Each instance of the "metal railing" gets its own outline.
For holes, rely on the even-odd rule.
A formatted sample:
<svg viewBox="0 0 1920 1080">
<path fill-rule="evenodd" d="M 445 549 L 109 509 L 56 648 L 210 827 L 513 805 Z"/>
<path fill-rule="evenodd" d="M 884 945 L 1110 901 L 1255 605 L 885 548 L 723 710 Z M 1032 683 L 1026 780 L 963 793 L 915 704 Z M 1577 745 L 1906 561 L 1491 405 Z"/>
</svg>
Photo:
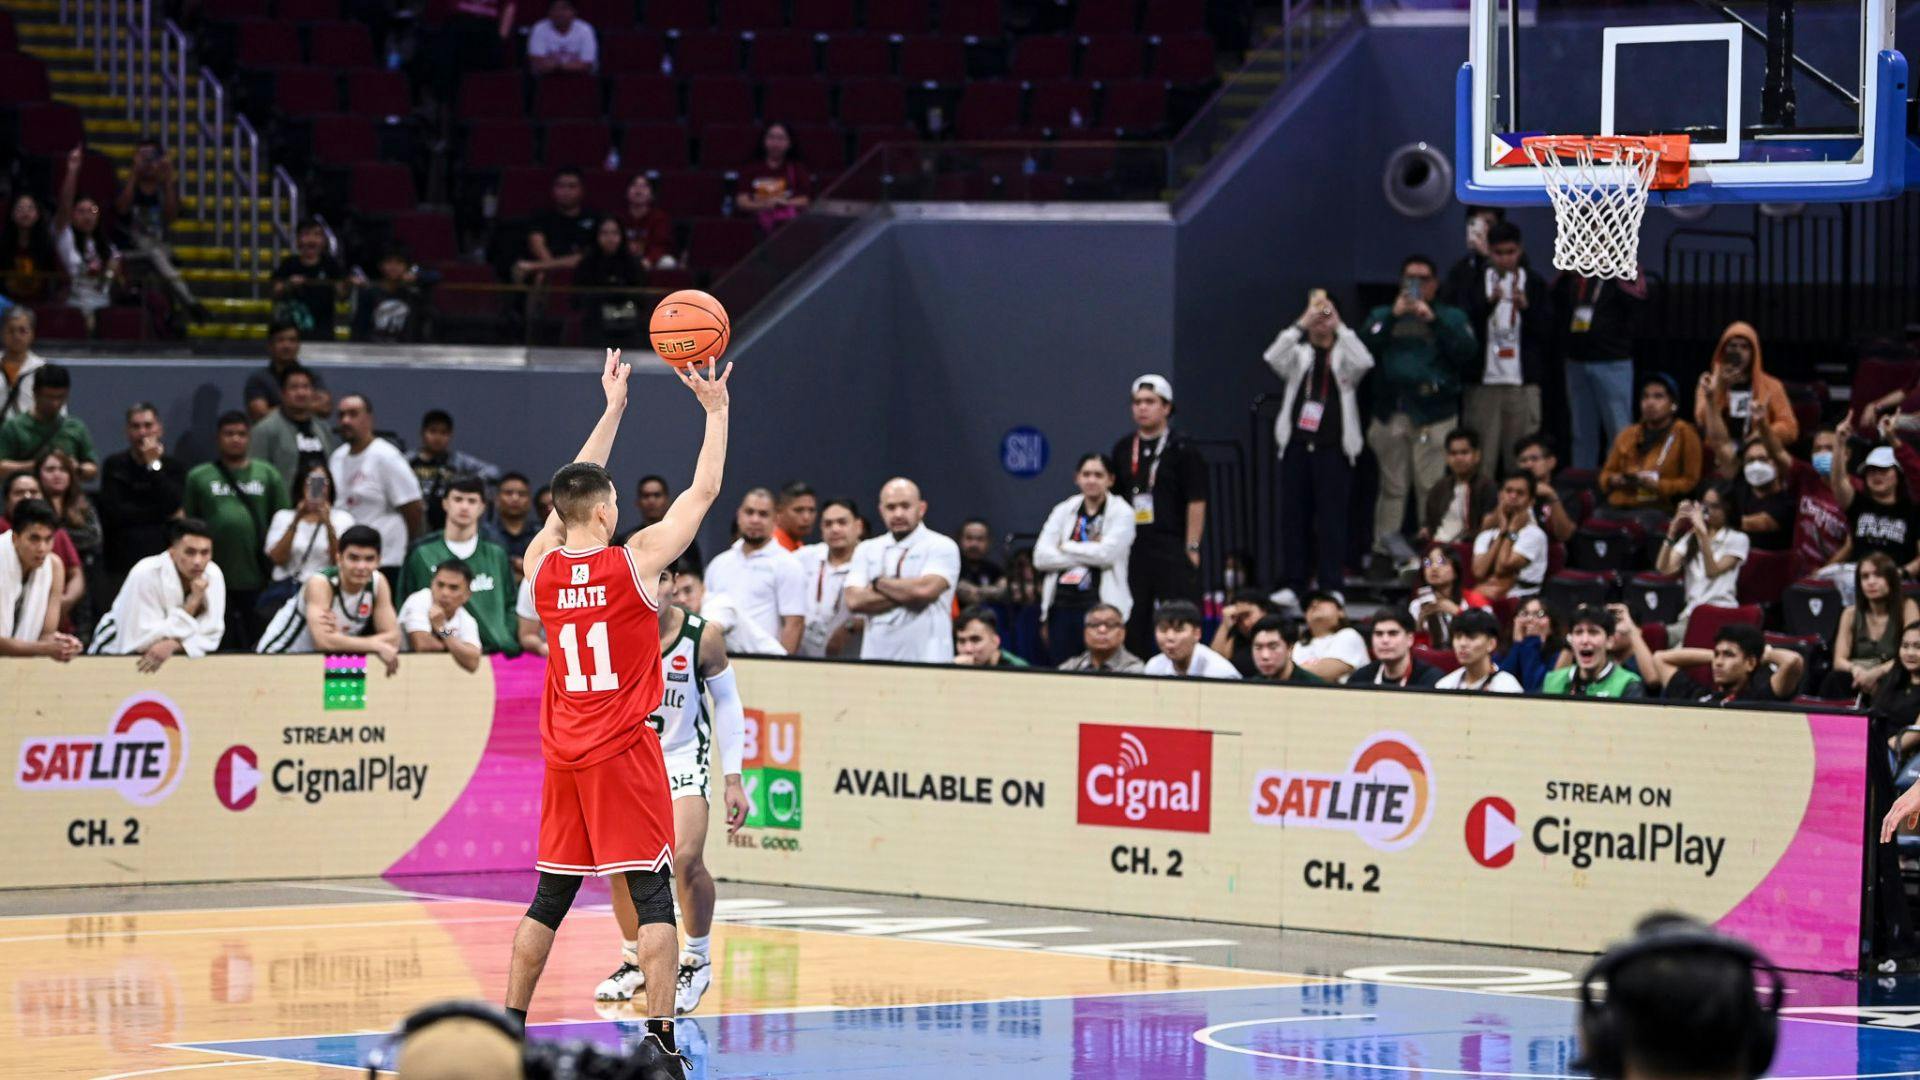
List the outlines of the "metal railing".
<svg viewBox="0 0 1920 1080">
<path fill-rule="evenodd" d="M 214 245 L 232 245 L 234 267 L 258 270 L 263 246 L 276 262 L 283 248 L 291 248 L 300 210 L 301 191 L 286 170 L 272 167 L 261 147 L 260 136 L 245 116 L 229 112 L 227 90 L 208 68 L 191 68 L 192 40 L 176 22 L 164 18 L 156 27 L 152 0 L 60 0 L 61 24 L 73 26 L 75 46 L 94 49 L 94 69 L 107 74 L 106 91 L 124 96 L 127 119 L 137 121 L 143 134 L 156 138 L 185 166 L 191 149 L 193 176 L 175 180 L 194 189 L 196 218 L 212 225 Z M 269 227 L 264 239 L 259 228 L 263 197 Z M 273 171 L 264 185 L 260 177 L 270 167 Z"/>
</svg>

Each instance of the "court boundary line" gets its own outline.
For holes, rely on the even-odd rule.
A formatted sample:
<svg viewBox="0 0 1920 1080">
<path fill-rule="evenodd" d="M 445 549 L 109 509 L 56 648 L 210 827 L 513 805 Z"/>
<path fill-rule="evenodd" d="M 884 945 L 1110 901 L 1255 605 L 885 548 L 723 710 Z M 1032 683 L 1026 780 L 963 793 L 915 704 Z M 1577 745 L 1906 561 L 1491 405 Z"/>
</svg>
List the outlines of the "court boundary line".
<svg viewBox="0 0 1920 1080">
<path fill-rule="evenodd" d="M 425 898 L 394 894 L 398 898 L 393 901 L 354 901 L 243 905 L 221 905 L 193 908 L 130 909 L 9 915 L 0 915 L 0 925 L 19 921 L 43 919 L 105 918 L 119 916 L 205 914 L 228 913 L 275 909 L 304 910 L 388 906 L 398 902 Z M 446 897 L 446 901 L 507 902 L 473 898 Z M 158 886 L 134 885 L 127 888 L 166 887 Z M 371 893 L 377 890 L 364 890 Z"/>
</svg>

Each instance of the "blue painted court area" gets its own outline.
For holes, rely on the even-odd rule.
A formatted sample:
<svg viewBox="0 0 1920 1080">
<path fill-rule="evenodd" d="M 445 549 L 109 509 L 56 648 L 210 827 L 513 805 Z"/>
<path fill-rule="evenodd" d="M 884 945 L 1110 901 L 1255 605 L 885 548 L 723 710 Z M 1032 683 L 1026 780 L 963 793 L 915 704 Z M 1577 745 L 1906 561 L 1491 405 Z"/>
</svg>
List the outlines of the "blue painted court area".
<svg viewBox="0 0 1920 1080">
<path fill-rule="evenodd" d="M 682 1042 L 696 1062 L 695 1076 L 715 1080 L 750 1077 L 1003 1077 L 1146 1078 L 1328 1077 L 1355 1080 L 1404 1080 L 1407 1076 L 1572 1077 L 1574 1004 L 1565 1000 L 1341 981 L 1295 987 L 683 1018 Z M 1856 1025 L 1851 1019 L 1789 1018 L 1783 1022 L 1782 1048 L 1770 1075 L 1783 1078 L 1920 1077 L 1920 1030 Z M 383 1037 L 362 1035 L 181 1044 L 187 1048 L 337 1066 L 358 1066 Z M 535 1025 L 536 1039 L 587 1039 L 612 1047 L 639 1036 L 639 1025 L 630 1021 Z"/>
</svg>

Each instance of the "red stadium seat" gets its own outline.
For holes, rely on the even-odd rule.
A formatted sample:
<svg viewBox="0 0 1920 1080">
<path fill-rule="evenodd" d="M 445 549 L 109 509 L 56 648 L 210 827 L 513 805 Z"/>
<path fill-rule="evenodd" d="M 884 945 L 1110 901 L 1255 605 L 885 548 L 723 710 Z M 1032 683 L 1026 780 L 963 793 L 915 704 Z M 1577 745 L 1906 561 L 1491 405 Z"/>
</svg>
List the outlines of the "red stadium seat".
<svg viewBox="0 0 1920 1080">
<path fill-rule="evenodd" d="M 1050 135 L 1055 132 L 1076 130 L 1089 124 L 1095 115 L 1093 87 L 1089 83 L 1067 80 L 1033 84 L 1029 101 L 1028 130 Z"/>
<path fill-rule="evenodd" d="M 497 216 L 504 221 L 528 217 L 548 209 L 551 205 L 552 170 L 537 166 L 523 166 L 502 169 L 497 205 Z"/>
<path fill-rule="evenodd" d="M 18 109 L 19 142 L 17 149 L 26 156 L 64 158 L 72 148 L 84 141 L 83 115 L 79 109 L 68 103 L 44 102 L 26 105 Z"/>
<path fill-rule="evenodd" d="M 660 71 L 662 58 L 665 54 L 665 44 L 660 32 L 630 26 L 622 29 L 600 31 L 601 54 L 603 59 L 603 70 L 614 72 L 656 73 Z"/>
<path fill-rule="evenodd" d="M 1206 0 L 1146 0 L 1141 27 L 1147 33 L 1162 36 L 1203 32 L 1205 28 Z"/>
<path fill-rule="evenodd" d="M 687 169 L 691 162 L 687 136 L 683 127 L 676 123 L 642 123 L 627 125 L 621 145 L 622 165 L 628 170 L 671 171 Z"/>
<path fill-rule="evenodd" d="M 1639 627 L 1642 637 L 1647 643 L 1650 651 L 1657 652 L 1662 651 L 1668 647 L 1667 624 L 1660 622 L 1643 622 Z"/>
<path fill-rule="evenodd" d="M 407 115 L 412 108 L 409 84 L 403 73 L 384 70 L 360 70 L 347 73 L 348 105 L 351 112 L 365 117 L 395 117 Z"/>
<path fill-rule="evenodd" d="M 1133 33 L 1138 27 L 1138 5 L 1135 0 L 1100 0 L 1100 2 L 1083 2 L 1077 5 L 1073 29 L 1082 34 Z"/>
<path fill-rule="evenodd" d="M 832 116 L 831 100 L 827 84 L 815 78 L 772 79 L 761 88 L 765 115 L 794 124 L 815 124 L 829 122 Z"/>
<path fill-rule="evenodd" d="M 843 131 L 829 124 L 796 125 L 793 131 L 794 144 L 802 158 L 817 172 L 838 172 L 846 167 L 846 137 Z M 823 178 L 815 187 L 823 189 L 826 185 Z"/>
<path fill-rule="evenodd" d="M 1137 136 L 1151 134 L 1164 126 L 1166 119 L 1166 86 L 1159 81 L 1114 82 L 1105 87 L 1101 124 L 1123 136 Z"/>
<path fill-rule="evenodd" d="M 1081 61 L 1080 72 L 1082 77 L 1101 82 L 1139 79 L 1144 69 L 1145 40 L 1135 34 L 1094 36 L 1087 39 Z"/>
<path fill-rule="evenodd" d="M 458 258 L 459 251 L 452 214 L 444 211 L 418 211 L 409 213 L 396 214 L 391 223 L 393 238 L 406 247 L 412 260 L 418 263 L 429 264 Z"/>
<path fill-rule="evenodd" d="M 284 22 L 332 22 L 340 19 L 339 0 L 276 0 L 274 7 L 275 19 Z"/>
<path fill-rule="evenodd" d="M 920 37 L 906 39 L 901 45 L 899 61 L 901 77 L 912 83 L 933 86 L 954 86 L 963 83 L 966 77 L 965 51 L 959 41 L 944 37 Z"/>
<path fill-rule="evenodd" d="M 827 44 L 823 69 L 827 76 L 836 80 L 860 78 L 891 78 L 893 74 L 892 48 L 887 40 L 877 35 L 839 35 L 831 38 Z"/>
<path fill-rule="evenodd" d="M 0 54 L 0 106 L 48 100 L 51 94 L 49 81 L 45 65 L 37 58 L 20 53 Z"/>
<path fill-rule="evenodd" d="M 743 260 L 760 242 L 761 232 L 757 224 L 742 218 L 697 218 L 692 223 L 689 234 L 688 261 L 695 269 L 724 270 Z"/>
<path fill-rule="evenodd" d="M 525 120 L 492 120 L 474 123 L 468 127 L 465 153 L 461 164 L 468 169 L 486 170 L 531 165 L 536 161 L 533 126 Z"/>
<path fill-rule="evenodd" d="M 924 33 L 930 26 L 927 0 L 867 0 L 865 7 L 865 26 L 871 31 L 906 35 Z"/>
<path fill-rule="evenodd" d="M 1749 604 L 1736 607 L 1725 607 L 1705 605 L 1694 608 L 1689 617 L 1685 636 L 1682 644 L 1687 647 L 1711 649 L 1715 636 L 1722 626 L 1735 623 L 1745 623 L 1758 628 L 1762 626 L 1763 612 L 1758 604 Z"/>
<path fill-rule="evenodd" d="M 1772 551 L 1752 550 L 1738 571 L 1737 584 L 1737 597 L 1742 604 L 1774 604 L 1780 601 L 1784 592 L 1794 580 L 1794 554 L 1790 551 Z"/>
<path fill-rule="evenodd" d="M 1878 357 L 1863 357 L 1854 371 L 1852 386 L 1852 414 L 1857 424 L 1864 406 L 1894 391 L 1909 388 L 1920 378 L 1920 362 L 1908 360 L 1891 360 Z"/>
<path fill-rule="evenodd" d="M 1208 83 L 1218 77 L 1214 40 L 1204 33 L 1169 35 L 1162 39 L 1156 47 L 1152 71 L 1154 77 L 1166 80 L 1177 86 L 1190 86 Z"/>
<path fill-rule="evenodd" d="M 0 12 L 0 54 L 16 52 L 18 48 L 18 39 L 11 13 Z"/>
<path fill-rule="evenodd" d="M 289 117 L 302 117 L 338 112 L 341 106 L 337 74 L 333 70 L 320 68 L 284 68 L 275 73 L 275 105 L 280 112 Z"/>
<path fill-rule="evenodd" d="M 520 118 L 526 115 L 521 76 L 516 71 L 467 73 L 462 79 L 457 104 L 457 116 L 462 120 L 489 118 Z"/>
<path fill-rule="evenodd" d="M 379 216 L 411 211 L 417 207 L 418 201 L 412 171 L 403 165 L 378 162 L 360 162 L 353 166 L 350 196 L 355 213 Z"/>
<path fill-rule="evenodd" d="M 695 130 L 714 124 L 752 123 L 755 118 L 752 85 L 740 78 L 709 77 L 690 80 L 688 86 L 688 120 Z"/>
<path fill-rule="evenodd" d="M 379 142 L 372 121 L 363 116 L 350 114 L 317 115 L 312 119 L 311 138 L 312 157 L 318 161 L 339 165 L 376 160 L 379 156 Z"/>
<path fill-rule="evenodd" d="M 626 205 L 626 189 L 634 177 L 635 173 L 624 170 L 617 172 L 608 172 L 604 170 L 589 170 L 584 173 L 585 200 L 587 206 L 609 212 Z"/>
<path fill-rule="evenodd" d="M 945 0 L 941 7 L 940 28 L 943 34 L 982 39 L 998 39 L 1004 34 L 1004 25 L 1000 0 Z"/>
<path fill-rule="evenodd" d="M 840 122 L 849 127 L 862 127 L 904 124 L 906 117 L 906 99 L 904 89 L 899 83 L 888 80 L 859 80 L 841 85 L 839 116 Z"/>
<path fill-rule="evenodd" d="M 964 91 L 957 111 L 956 134 L 962 140 L 988 140 L 1016 135 L 1021 123 L 1022 89 L 1019 84 L 1008 81 L 983 81 L 969 84 Z"/>
<path fill-rule="evenodd" d="M 676 74 L 687 77 L 732 74 L 741 70 L 741 42 L 737 33 L 722 31 L 699 31 L 682 34 L 674 50 L 674 66 Z"/>
<path fill-rule="evenodd" d="M 734 170 L 747 166 L 759 151 L 760 129 L 753 125 L 711 125 L 699 131 L 700 157 L 702 167 L 712 170 Z"/>
<path fill-rule="evenodd" d="M 507 293 L 495 287 L 500 283 L 489 267 L 460 262 L 442 262 L 437 269 L 442 279 L 432 293 L 433 308 L 439 317 L 474 320 L 489 320 L 501 314 Z"/>
<path fill-rule="evenodd" d="M 679 113 L 677 88 L 673 79 L 651 75 L 632 75 L 619 77 L 615 82 L 609 114 L 616 121 L 638 120 L 661 121 L 674 119 Z"/>
<path fill-rule="evenodd" d="M 112 341 L 140 341 L 150 337 L 150 321 L 143 307 L 115 306 L 99 310 L 95 317 L 95 335 L 99 340 Z"/>
<path fill-rule="evenodd" d="M 769 30 L 755 33 L 750 45 L 748 69 L 755 78 L 764 79 L 784 77 L 810 77 L 817 71 L 814 40 L 810 34 L 800 31 Z"/>
<path fill-rule="evenodd" d="M 792 23 L 795 28 L 812 32 L 839 32 L 852 29 L 856 25 L 854 0 L 795 0 Z"/>
<path fill-rule="evenodd" d="M 1509 640 L 1512 626 L 1518 611 L 1530 597 L 1521 597 L 1505 596 L 1492 601 L 1492 610 L 1500 625 L 1502 642 Z"/>
<path fill-rule="evenodd" d="M 308 60 L 314 65 L 342 71 L 376 67 L 377 61 L 371 36 L 365 25 L 349 22 L 327 22 L 312 26 L 309 30 Z"/>
<path fill-rule="evenodd" d="M 599 168 L 605 161 L 612 142 L 611 130 L 603 123 L 592 121 L 564 121 L 551 124 L 545 128 L 542 162 L 551 169 L 566 167 L 585 169 Z"/>
<path fill-rule="evenodd" d="M 885 145 L 914 144 L 920 142 L 920 134 L 913 126 L 904 124 L 893 125 L 881 124 L 860 127 L 855 131 L 856 147 L 856 159 L 864 157 L 873 148 Z"/>
<path fill-rule="evenodd" d="M 723 211 L 727 195 L 727 188 L 721 175 L 716 172 L 687 171 L 663 174 L 656 185 L 656 202 L 674 218 L 687 218 L 716 215 Z"/>
<path fill-rule="evenodd" d="M 34 308 L 36 337 L 43 339 L 78 340 L 88 337 L 88 329 L 85 317 L 78 309 L 62 304 L 39 305 Z"/>
<path fill-rule="evenodd" d="M 598 78 L 586 75 L 548 75 L 539 80 L 536 93 L 534 115 L 543 120 L 578 119 L 596 119 L 605 115 Z"/>
<path fill-rule="evenodd" d="M 1075 42 L 1072 38 L 1062 35 L 1037 35 L 1020 39 L 1014 46 L 1009 73 L 1013 78 L 1030 81 L 1064 79 L 1073 76 Z"/>
<path fill-rule="evenodd" d="M 647 0 L 643 5 L 645 24 L 651 28 L 668 31 L 684 31 L 707 28 L 711 23 L 708 0 Z"/>
<path fill-rule="evenodd" d="M 637 22 L 634 0 L 574 0 L 578 16 L 594 28 L 604 44 L 608 31 L 629 28 Z M 547 5 L 528 4 L 524 6 L 543 14 Z"/>
<path fill-rule="evenodd" d="M 238 45 L 238 63 L 243 68 L 259 70 L 300 65 L 305 60 L 296 29 L 290 24 L 264 20 L 250 20 L 238 24 L 236 33 Z"/>
<path fill-rule="evenodd" d="M 719 0 L 719 25 L 724 29 L 734 31 L 755 31 L 780 27 L 785 23 L 781 0 Z"/>
</svg>

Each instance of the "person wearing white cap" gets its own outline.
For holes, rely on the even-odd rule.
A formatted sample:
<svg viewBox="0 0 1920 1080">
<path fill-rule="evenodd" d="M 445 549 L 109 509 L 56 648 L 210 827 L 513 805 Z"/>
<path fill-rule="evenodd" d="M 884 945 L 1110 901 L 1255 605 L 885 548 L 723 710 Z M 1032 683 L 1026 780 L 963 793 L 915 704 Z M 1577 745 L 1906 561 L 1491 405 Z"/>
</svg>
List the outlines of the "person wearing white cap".
<svg viewBox="0 0 1920 1080">
<path fill-rule="evenodd" d="M 1837 567 L 1856 562 L 1870 552 L 1883 552 L 1893 559 L 1906 577 L 1920 576 L 1920 521 L 1916 521 L 1916 509 L 1894 448 L 1886 445 L 1875 446 L 1864 459 L 1860 473 L 1865 487 L 1856 491 L 1847 472 L 1852 431 L 1850 421 L 1842 421 L 1830 481 L 1835 497 L 1848 519 L 1848 539 L 1829 561 L 1828 567 Z"/>
<path fill-rule="evenodd" d="M 1173 387 L 1166 377 L 1149 373 L 1132 380 L 1131 409 L 1135 432 L 1118 440 L 1110 457 L 1116 469 L 1114 490 L 1133 510 L 1136 527 L 1127 577 L 1134 606 L 1128 620 L 1127 649 L 1137 655 L 1153 655 L 1155 605 L 1176 599 L 1197 603 L 1200 597 L 1199 566 L 1207 503 L 1206 465 L 1199 451 L 1169 428 L 1175 402 Z"/>
</svg>

